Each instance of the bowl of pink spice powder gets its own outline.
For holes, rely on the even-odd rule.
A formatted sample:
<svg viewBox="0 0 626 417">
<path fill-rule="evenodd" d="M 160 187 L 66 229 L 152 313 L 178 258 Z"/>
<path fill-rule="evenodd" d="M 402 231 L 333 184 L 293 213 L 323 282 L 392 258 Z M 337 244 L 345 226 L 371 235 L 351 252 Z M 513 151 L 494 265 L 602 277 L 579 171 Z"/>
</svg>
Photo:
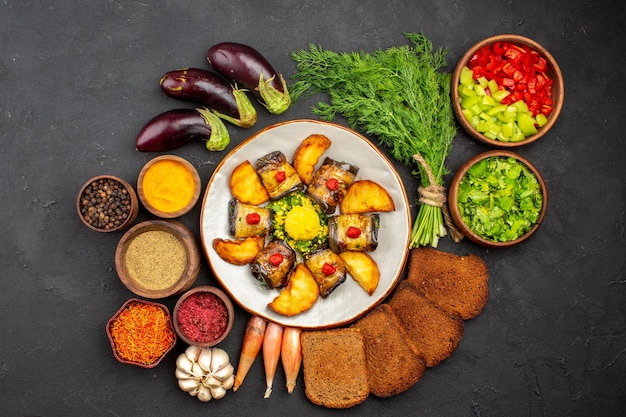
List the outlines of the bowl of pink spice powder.
<svg viewBox="0 0 626 417">
<path fill-rule="evenodd" d="M 173 313 L 173 322 L 176 332 L 180 338 L 188 344 L 203 347 L 211 347 L 215 346 L 224 340 L 231 330 L 234 319 L 234 308 L 232 302 L 226 294 L 217 287 L 209 286 L 199 286 L 184 293 L 176 303 Z"/>
</svg>

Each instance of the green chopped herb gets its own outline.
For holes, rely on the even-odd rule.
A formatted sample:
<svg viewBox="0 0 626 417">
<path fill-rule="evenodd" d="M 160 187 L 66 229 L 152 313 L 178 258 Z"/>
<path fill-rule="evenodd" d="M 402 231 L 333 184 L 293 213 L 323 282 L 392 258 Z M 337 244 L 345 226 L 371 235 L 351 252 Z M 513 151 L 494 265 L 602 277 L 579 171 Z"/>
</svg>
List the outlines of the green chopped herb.
<svg viewBox="0 0 626 417">
<path fill-rule="evenodd" d="M 404 33 L 413 45 L 398 46 L 372 52 L 336 53 L 311 44 L 309 51 L 292 52 L 292 58 L 297 64 L 297 72 L 294 76 L 295 81 L 290 90 L 294 101 L 301 95 L 310 96 L 319 93 L 329 93 L 329 103 L 319 101 L 311 111 L 329 122 L 339 115 L 345 117 L 351 126 L 377 138 L 389 151 L 393 158 L 408 166 L 417 166 L 421 184 L 419 210 L 412 229 L 411 247 L 430 245 L 436 247 L 440 237 L 446 235 L 442 209 L 446 209 L 443 176 L 448 173 L 444 162 L 451 150 L 451 143 L 457 130 L 450 99 L 451 74 L 440 71 L 446 64 L 447 49 L 434 50 L 431 41 L 421 34 Z"/>
<path fill-rule="evenodd" d="M 526 234 L 538 220 L 542 209 L 543 200 L 541 186 L 533 172 L 523 163 L 512 157 L 502 157 L 494 156 L 480 161 L 470 168 L 460 181 L 457 199 L 458 207 L 464 222 L 469 228 L 485 239 L 497 242 L 506 242 L 514 240 Z"/>
</svg>

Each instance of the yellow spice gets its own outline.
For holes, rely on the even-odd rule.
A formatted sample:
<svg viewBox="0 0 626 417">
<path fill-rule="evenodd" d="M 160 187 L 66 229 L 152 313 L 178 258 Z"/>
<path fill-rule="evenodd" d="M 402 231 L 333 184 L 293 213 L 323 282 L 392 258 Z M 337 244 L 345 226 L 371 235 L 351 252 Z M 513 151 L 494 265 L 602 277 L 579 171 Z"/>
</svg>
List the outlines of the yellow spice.
<svg viewBox="0 0 626 417">
<path fill-rule="evenodd" d="M 190 202 L 194 195 L 195 190 L 195 186 L 193 174 L 182 164 L 174 161 L 163 160 L 156 162 L 148 169 L 144 175 L 142 184 L 144 196 L 151 205 L 158 210 L 166 212 L 174 212 L 182 209 Z"/>
<path fill-rule="evenodd" d="M 320 232 L 321 227 L 318 215 L 314 208 L 303 206 L 295 206 L 287 215 L 285 219 L 285 232 L 293 239 L 302 241 L 314 239 Z"/>
</svg>

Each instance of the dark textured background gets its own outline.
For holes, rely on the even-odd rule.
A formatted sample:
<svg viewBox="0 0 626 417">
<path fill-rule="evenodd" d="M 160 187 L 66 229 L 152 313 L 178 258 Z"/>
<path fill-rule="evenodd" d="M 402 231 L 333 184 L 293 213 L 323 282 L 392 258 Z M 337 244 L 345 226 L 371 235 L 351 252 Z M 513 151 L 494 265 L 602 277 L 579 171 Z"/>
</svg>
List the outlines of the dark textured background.
<svg viewBox="0 0 626 417">
<path fill-rule="evenodd" d="M 519 247 L 496 252 L 445 238 L 439 248 L 459 254 L 474 252 L 483 257 L 490 271 L 490 299 L 482 315 L 466 324 L 465 335 L 455 354 L 427 373 L 410 391 L 389 399 L 370 398 L 363 404 L 343 413 L 356 416 L 617 416 L 626 412 L 626 346 L 624 254 L 625 151 L 623 134 L 625 103 L 622 24 L 626 16 L 624 2 L 604 1 L 318 1 L 60 1 L 6 0 L 0 3 L 0 210 L 2 214 L 0 254 L 2 285 L 0 292 L 0 414 L 7 416 L 335 415 L 339 413 L 314 406 L 305 398 L 301 374 L 295 394 L 286 395 L 282 370 L 277 374 L 273 397 L 263 400 L 264 376 L 260 358 L 238 393 L 229 392 L 224 399 L 204 404 L 179 390 L 173 373 L 175 357 L 185 348 L 181 342 L 156 369 L 148 370 L 116 363 L 103 329 L 107 320 L 132 294 L 117 280 L 112 257 L 120 234 L 99 235 L 81 225 L 74 210 L 78 187 L 91 176 L 109 172 L 135 183 L 140 169 L 153 155 L 134 151 L 135 134 L 152 116 L 171 108 L 189 106 L 165 97 L 158 88 L 159 77 L 168 70 L 188 66 L 206 66 L 205 53 L 210 45 L 230 39 L 257 47 L 287 78 L 296 70 L 289 54 L 313 43 L 337 51 L 372 50 L 405 43 L 402 31 L 422 32 L 438 47 L 448 48 L 448 71 L 469 46 L 490 35 L 509 32 L 525 35 L 543 44 L 559 61 L 565 80 L 565 105 L 556 125 L 543 141 L 519 150 L 543 172 L 550 194 L 548 215 L 537 235 Z M 205 184 L 224 153 L 208 153 L 199 142 L 173 152 L 192 161 Z M 447 166 L 453 173 L 465 159 L 486 149 L 459 131 Z M 279 117 L 261 111 L 255 130 L 283 120 L 311 117 L 311 101 L 300 101 Z M 233 332 L 222 345 L 236 363 L 247 315 L 239 309 Z M 200 205 L 181 220 L 198 233 Z M 413 202 L 416 182 L 407 169 L 400 170 Z M 233 146 L 253 132 L 229 127 Z M 216 283 L 205 262 L 197 284 Z M 138 220 L 149 218 L 143 210 Z"/>
</svg>

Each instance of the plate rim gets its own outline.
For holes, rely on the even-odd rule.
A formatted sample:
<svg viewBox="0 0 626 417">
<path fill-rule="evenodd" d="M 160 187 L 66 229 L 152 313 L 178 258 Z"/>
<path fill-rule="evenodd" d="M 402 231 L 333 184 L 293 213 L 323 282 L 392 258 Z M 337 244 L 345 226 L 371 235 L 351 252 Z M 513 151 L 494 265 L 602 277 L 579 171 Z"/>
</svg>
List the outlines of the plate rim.
<svg viewBox="0 0 626 417">
<path fill-rule="evenodd" d="M 296 327 L 308 330 L 319 330 L 335 328 L 345 326 L 355 321 L 375 308 L 385 300 L 395 288 L 403 275 L 408 259 L 410 250 L 409 246 L 411 230 L 411 210 L 405 185 L 398 171 L 394 166 L 391 160 L 369 139 L 359 132 L 341 124 L 313 119 L 302 118 L 283 121 L 272 124 L 260 129 L 243 140 L 235 146 L 222 158 L 213 171 L 205 187 L 201 203 L 200 222 L 200 242 L 205 258 L 213 276 L 219 285 L 238 306 L 248 313 L 285 326 Z M 318 124 L 345 131 L 359 138 L 366 144 L 391 168 L 391 172 L 395 177 L 400 187 L 401 194 L 406 207 L 403 211 L 407 221 L 407 233 L 403 247 L 403 254 L 396 275 L 386 290 L 375 301 L 359 312 L 337 322 L 316 325 L 310 324 L 296 324 L 276 318 L 245 305 L 233 294 L 231 290 L 223 281 L 216 272 L 208 252 L 210 243 L 206 241 L 204 226 L 208 195 L 216 175 L 231 157 L 246 145 L 268 131 L 287 125 L 305 123 Z"/>
</svg>

